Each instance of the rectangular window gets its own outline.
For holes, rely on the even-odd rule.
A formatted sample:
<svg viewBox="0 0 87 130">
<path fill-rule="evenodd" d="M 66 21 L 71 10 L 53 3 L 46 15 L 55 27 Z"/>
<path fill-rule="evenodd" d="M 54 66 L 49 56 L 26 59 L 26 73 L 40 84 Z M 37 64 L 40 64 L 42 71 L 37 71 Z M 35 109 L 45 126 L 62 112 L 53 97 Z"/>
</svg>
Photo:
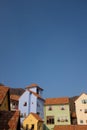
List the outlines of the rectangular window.
<svg viewBox="0 0 87 130">
<path fill-rule="evenodd" d="M 84 113 L 87 113 L 87 109 L 86 110 L 85 108 Z"/>
<path fill-rule="evenodd" d="M 24 102 L 23 106 L 27 106 L 27 102 Z"/>
<path fill-rule="evenodd" d="M 65 106 L 63 105 L 61 105 L 60 108 L 61 110 L 65 110 Z"/>
<path fill-rule="evenodd" d="M 68 122 L 68 120 L 67 116 L 62 116 L 57 118 L 59 119 L 56 121 L 61 122 Z"/>
<path fill-rule="evenodd" d="M 60 119 L 59 116 L 57 121 L 60 122 Z"/>
<path fill-rule="evenodd" d="M 48 109 L 50 111 L 52 111 L 52 106 L 49 106 Z"/>
<path fill-rule="evenodd" d="M 83 104 L 87 104 L 87 99 L 83 99 L 82 102 Z"/>
<path fill-rule="evenodd" d="M 54 116 L 47 116 L 47 124 L 54 124 Z"/>
<path fill-rule="evenodd" d="M 80 123 L 83 124 L 83 120 L 80 120 Z"/>
<path fill-rule="evenodd" d="M 32 130 L 34 130 L 34 124 L 32 124 L 31 129 Z"/>
</svg>

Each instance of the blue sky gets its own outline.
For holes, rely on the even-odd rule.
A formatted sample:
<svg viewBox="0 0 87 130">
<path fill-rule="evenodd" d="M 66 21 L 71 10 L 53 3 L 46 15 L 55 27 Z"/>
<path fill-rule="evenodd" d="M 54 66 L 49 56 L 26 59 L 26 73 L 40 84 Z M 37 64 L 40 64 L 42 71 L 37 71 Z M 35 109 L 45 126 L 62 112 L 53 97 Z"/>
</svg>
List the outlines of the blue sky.
<svg viewBox="0 0 87 130">
<path fill-rule="evenodd" d="M 43 97 L 58 97 L 67 96 L 71 97 L 86 92 L 87 94 L 87 1 L 85 0 L 42 0 L 25 0 L 27 1 L 21 0 L 14 0 L 16 1 L 9 0 L 0 1 L 0 82 L 10 87 L 20 88 L 18 87 L 24 88 L 28 85 L 32 83 L 36 83 L 44 89 Z"/>
</svg>

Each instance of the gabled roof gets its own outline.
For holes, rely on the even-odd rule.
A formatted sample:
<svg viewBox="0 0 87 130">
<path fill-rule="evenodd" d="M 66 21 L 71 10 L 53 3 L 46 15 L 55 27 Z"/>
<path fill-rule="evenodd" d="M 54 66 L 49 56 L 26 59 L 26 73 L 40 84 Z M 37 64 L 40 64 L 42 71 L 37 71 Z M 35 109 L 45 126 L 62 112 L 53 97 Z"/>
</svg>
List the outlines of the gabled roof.
<svg viewBox="0 0 87 130">
<path fill-rule="evenodd" d="M 82 95 L 81 93 L 75 101 L 76 102 L 83 94 L 87 96 L 87 94 L 86 93 L 82 93 Z"/>
<path fill-rule="evenodd" d="M 9 89 L 9 87 L 4 86 L 0 86 L 0 105 L 1 105 Z"/>
<path fill-rule="evenodd" d="M 17 130 L 17 127 L 19 119 L 20 116 L 18 115 L 20 115 L 19 112 L 20 111 L 0 111 L 0 130 Z"/>
<path fill-rule="evenodd" d="M 37 87 L 38 89 L 43 90 L 42 88 L 38 86 L 39 85 L 34 83 L 32 84 L 31 84 L 25 88 L 29 88 L 28 89 Z"/>
<path fill-rule="evenodd" d="M 42 121 L 43 122 L 42 118 L 38 115 L 39 114 L 33 113 L 31 112 L 30 114 L 34 116 L 38 121 Z"/>
<path fill-rule="evenodd" d="M 68 104 L 69 102 L 69 98 L 67 97 L 64 97 L 60 98 L 47 98 L 45 101 L 45 105 L 50 105 L 63 104 Z"/>
<path fill-rule="evenodd" d="M 44 99 L 38 94 L 30 90 L 27 90 L 38 98 L 44 101 Z"/>
<path fill-rule="evenodd" d="M 10 100 L 13 100 L 18 101 L 20 96 L 16 95 L 10 95 Z"/>
<path fill-rule="evenodd" d="M 56 125 L 54 128 L 54 130 L 87 130 L 87 125 L 63 125 L 59 126 L 61 125 Z"/>
</svg>

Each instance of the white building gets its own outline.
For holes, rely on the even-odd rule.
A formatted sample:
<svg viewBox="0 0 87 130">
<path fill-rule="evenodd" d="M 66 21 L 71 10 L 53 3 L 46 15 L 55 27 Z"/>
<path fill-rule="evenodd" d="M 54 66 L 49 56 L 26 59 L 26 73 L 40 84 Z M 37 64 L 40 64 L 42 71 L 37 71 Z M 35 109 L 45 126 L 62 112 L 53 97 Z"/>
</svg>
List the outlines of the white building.
<svg viewBox="0 0 87 130">
<path fill-rule="evenodd" d="M 81 94 L 77 100 L 75 102 L 76 113 L 77 119 L 77 124 L 82 125 L 87 125 L 87 94 L 83 93 L 84 94 Z"/>
</svg>

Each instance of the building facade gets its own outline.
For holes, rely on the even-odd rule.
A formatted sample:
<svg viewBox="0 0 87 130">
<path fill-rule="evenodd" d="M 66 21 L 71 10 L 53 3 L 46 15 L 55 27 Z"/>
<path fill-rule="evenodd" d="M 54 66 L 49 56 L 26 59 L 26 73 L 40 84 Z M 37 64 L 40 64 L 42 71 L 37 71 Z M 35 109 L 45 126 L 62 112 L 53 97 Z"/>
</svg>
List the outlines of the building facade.
<svg viewBox="0 0 87 130">
<path fill-rule="evenodd" d="M 23 94 L 19 99 L 19 109 L 21 113 L 21 123 L 23 121 L 28 114 L 32 112 L 38 114 L 43 120 L 44 116 L 44 109 L 43 111 L 44 105 L 44 99 L 42 97 L 42 93 L 43 89 L 41 88 L 36 84 L 32 84 L 26 88 L 26 90 Z"/>
<path fill-rule="evenodd" d="M 8 110 L 6 111 L 10 110 L 10 97 L 9 88 L 5 86 L 0 86 L 0 110 Z"/>
<path fill-rule="evenodd" d="M 83 93 L 82 93 L 75 102 L 76 113 L 77 119 L 77 124 L 83 125 L 87 125 L 87 94 Z"/>
<path fill-rule="evenodd" d="M 39 116 L 39 115 L 34 113 L 30 113 L 24 120 L 23 123 L 23 127 L 25 130 L 29 129 L 30 130 L 43 130 L 43 121 Z"/>
<path fill-rule="evenodd" d="M 19 97 L 21 96 L 11 94 L 10 97 L 10 110 L 15 111 L 13 110 L 18 110 L 19 101 Z"/>
<path fill-rule="evenodd" d="M 54 126 L 57 125 L 70 125 L 71 124 L 70 117 L 70 113 L 69 102 L 69 98 L 65 97 L 63 98 L 48 98 L 45 100 L 44 113 L 45 127 L 44 125 L 45 128 L 43 129 L 48 130 L 53 130 Z"/>
</svg>

